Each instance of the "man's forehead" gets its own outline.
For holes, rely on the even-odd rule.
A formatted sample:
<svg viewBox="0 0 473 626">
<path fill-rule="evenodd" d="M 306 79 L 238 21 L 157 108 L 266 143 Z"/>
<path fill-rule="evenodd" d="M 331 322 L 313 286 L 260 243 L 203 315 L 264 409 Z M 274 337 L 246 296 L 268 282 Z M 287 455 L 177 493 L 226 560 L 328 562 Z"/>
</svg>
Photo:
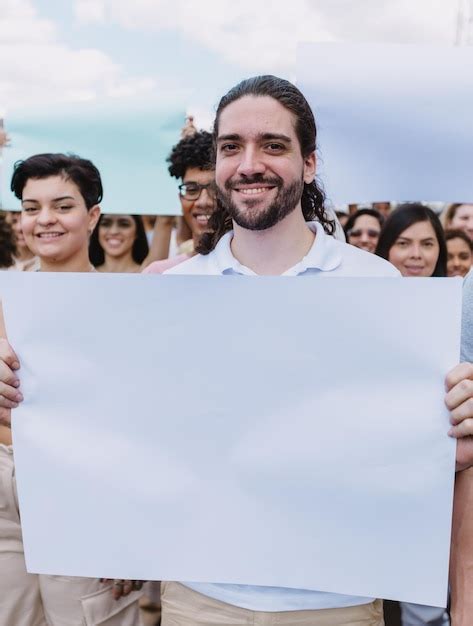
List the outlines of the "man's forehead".
<svg viewBox="0 0 473 626">
<path fill-rule="evenodd" d="M 236 135 L 255 139 L 265 135 L 274 135 L 285 134 L 291 137 L 295 136 L 295 115 L 271 96 L 245 96 L 228 105 L 220 115 L 218 129 L 218 140 L 227 135 Z"/>
<path fill-rule="evenodd" d="M 211 181 L 215 178 L 215 170 L 211 169 L 204 169 L 193 167 L 195 168 L 187 168 L 183 178 L 183 182 L 198 182 L 203 183 Z"/>
</svg>

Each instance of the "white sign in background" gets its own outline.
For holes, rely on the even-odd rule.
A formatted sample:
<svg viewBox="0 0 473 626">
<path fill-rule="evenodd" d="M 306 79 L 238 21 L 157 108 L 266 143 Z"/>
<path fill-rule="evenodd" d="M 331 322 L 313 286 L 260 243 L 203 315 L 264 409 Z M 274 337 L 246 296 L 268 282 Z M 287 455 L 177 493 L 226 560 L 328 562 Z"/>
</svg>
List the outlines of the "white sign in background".
<svg viewBox="0 0 473 626">
<path fill-rule="evenodd" d="M 5 272 L 0 274 L 0 287 L 10 341 L 19 354 L 24 401 L 14 416 L 14 445 L 27 566 L 30 572 L 140 579 L 206 581 L 293 587 L 442 605 L 446 601 L 455 446 L 447 436 L 448 416 L 443 402 L 445 373 L 459 360 L 461 281 L 450 279 L 313 279 L 107 275 L 19 274 Z"/>
<path fill-rule="evenodd" d="M 316 117 L 320 155 L 319 174 L 329 197 L 335 204 L 380 201 L 418 201 L 473 202 L 473 178 L 471 174 L 473 159 L 473 48 L 423 45 L 345 44 L 306 44 L 298 47 L 297 83 L 311 104 Z"/>
</svg>

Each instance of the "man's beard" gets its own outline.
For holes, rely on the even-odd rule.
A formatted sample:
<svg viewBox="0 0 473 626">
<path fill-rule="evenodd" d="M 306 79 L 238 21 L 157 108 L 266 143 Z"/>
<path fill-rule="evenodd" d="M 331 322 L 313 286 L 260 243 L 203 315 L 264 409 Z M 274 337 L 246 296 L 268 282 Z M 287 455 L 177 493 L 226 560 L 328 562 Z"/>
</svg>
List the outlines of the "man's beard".
<svg viewBox="0 0 473 626">
<path fill-rule="evenodd" d="M 278 175 L 270 178 L 265 178 L 260 174 L 236 182 L 228 180 L 225 184 L 224 189 L 217 187 L 216 191 L 218 203 L 239 226 L 248 230 L 259 231 L 268 229 L 276 225 L 293 211 L 301 200 L 305 182 L 301 179 L 285 186 L 283 181 Z M 233 201 L 231 195 L 234 188 L 239 185 L 259 184 L 266 186 L 272 186 L 277 188 L 277 195 L 271 204 L 265 208 L 253 212 L 252 209 L 258 205 L 260 201 L 250 196 L 244 199 L 245 208 L 240 209 Z"/>
</svg>

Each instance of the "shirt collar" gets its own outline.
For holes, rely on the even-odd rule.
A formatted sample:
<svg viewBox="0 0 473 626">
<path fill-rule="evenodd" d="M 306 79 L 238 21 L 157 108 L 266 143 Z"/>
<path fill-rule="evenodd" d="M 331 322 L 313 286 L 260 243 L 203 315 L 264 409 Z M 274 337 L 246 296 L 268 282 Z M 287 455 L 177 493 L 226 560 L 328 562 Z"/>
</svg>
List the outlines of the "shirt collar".
<svg viewBox="0 0 473 626">
<path fill-rule="evenodd" d="M 297 275 L 311 269 L 317 269 L 321 271 L 331 271 L 337 268 L 341 264 L 342 258 L 340 250 L 340 244 L 333 237 L 326 234 L 322 225 L 318 222 L 307 222 L 309 229 L 316 234 L 314 242 L 306 256 L 301 259 L 296 265 L 286 271 L 283 275 Z M 231 243 L 233 236 L 233 231 L 229 231 L 220 239 L 214 251 L 214 257 L 218 270 L 222 274 L 232 272 L 245 275 L 257 275 L 252 270 L 242 265 L 233 255 L 231 251 Z"/>
</svg>

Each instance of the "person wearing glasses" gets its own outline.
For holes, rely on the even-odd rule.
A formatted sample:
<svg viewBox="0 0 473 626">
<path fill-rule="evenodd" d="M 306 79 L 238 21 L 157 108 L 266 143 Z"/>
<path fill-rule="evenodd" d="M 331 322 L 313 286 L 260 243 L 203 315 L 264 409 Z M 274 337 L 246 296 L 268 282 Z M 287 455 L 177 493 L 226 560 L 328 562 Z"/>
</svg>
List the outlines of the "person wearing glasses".
<svg viewBox="0 0 473 626">
<path fill-rule="evenodd" d="M 374 209 L 359 209 L 350 216 L 344 227 L 345 232 L 348 243 L 369 252 L 374 253 L 383 224 L 384 219 L 380 213 Z"/>
<path fill-rule="evenodd" d="M 186 136 L 175 145 L 168 158 L 170 175 L 182 181 L 178 188 L 183 217 L 192 234 L 192 238 L 187 251 L 168 259 L 152 263 L 145 269 L 143 273 L 161 273 L 192 257 L 195 249 L 202 234 L 208 230 L 208 220 L 215 207 L 214 180 L 214 165 L 212 159 L 212 135 L 205 131 L 197 131 Z"/>
</svg>

